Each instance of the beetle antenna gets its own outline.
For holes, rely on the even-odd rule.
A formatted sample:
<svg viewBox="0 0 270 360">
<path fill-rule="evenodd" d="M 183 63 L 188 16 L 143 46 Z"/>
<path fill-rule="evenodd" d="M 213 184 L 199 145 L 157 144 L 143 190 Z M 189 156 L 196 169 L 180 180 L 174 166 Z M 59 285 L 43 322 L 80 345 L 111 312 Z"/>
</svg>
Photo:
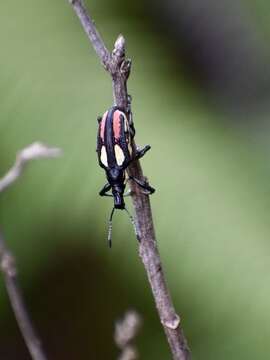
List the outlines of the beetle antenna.
<svg viewBox="0 0 270 360">
<path fill-rule="evenodd" d="M 111 249 L 112 245 L 112 220 L 115 209 L 115 208 L 114 206 L 111 212 L 109 220 L 108 235 L 108 240 L 109 246 Z"/>
<path fill-rule="evenodd" d="M 140 243 L 140 238 L 137 228 L 136 224 L 133 217 L 125 207 L 124 209 L 126 212 L 134 228 L 134 231 L 137 239 Z"/>
</svg>

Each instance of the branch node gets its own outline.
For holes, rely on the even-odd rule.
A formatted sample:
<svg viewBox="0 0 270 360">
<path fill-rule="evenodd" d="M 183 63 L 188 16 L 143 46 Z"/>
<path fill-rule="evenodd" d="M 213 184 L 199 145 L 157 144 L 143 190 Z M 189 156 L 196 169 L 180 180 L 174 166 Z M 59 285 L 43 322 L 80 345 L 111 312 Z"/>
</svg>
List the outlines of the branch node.
<svg viewBox="0 0 270 360">
<path fill-rule="evenodd" d="M 170 329 L 175 330 L 179 327 L 181 321 L 179 316 L 176 313 L 174 319 L 170 320 L 162 320 L 162 324 L 166 327 Z"/>
<path fill-rule="evenodd" d="M 123 61 L 122 62 L 120 68 L 120 73 L 125 77 L 126 81 L 129 77 L 131 69 L 131 65 L 132 63 L 131 59 L 127 59 Z"/>
</svg>

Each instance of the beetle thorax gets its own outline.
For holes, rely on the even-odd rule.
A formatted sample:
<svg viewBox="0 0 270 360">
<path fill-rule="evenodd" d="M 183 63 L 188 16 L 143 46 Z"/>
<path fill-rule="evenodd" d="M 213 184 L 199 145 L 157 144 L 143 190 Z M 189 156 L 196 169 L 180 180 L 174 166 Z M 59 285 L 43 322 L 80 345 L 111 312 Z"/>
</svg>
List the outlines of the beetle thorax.
<svg viewBox="0 0 270 360">
<path fill-rule="evenodd" d="M 117 184 L 123 184 L 125 179 L 124 170 L 122 169 L 116 168 L 118 167 L 114 167 L 109 169 L 106 171 L 107 178 L 110 184 L 113 186 Z"/>
</svg>

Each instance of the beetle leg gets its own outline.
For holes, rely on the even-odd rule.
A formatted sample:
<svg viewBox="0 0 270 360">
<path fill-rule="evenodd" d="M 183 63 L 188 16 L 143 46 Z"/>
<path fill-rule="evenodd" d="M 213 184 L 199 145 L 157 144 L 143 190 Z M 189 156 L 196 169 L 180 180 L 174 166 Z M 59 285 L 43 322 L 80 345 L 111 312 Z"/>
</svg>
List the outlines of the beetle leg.
<svg viewBox="0 0 270 360">
<path fill-rule="evenodd" d="M 136 132 L 134 126 L 133 119 L 133 115 L 131 111 L 131 110 L 130 108 L 128 113 L 129 117 L 129 129 L 131 138 L 134 138 Z"/>
<path fill-rule="evenodd" d="M 150 145 L 146 145 L 144 148 L 140 149 L 137 148 L 135 157 L 136 157 L 137 160 L 141 158 L 145 155 L 145 153 L 151 149 L 151 146 Z"/>
<path fill-rule="evenodd" d="M 131 113 L 131 109 L 132 97 L 129 93 L 127 96 L 127 112 L 130 113 Z"/>
<path fill-rule="evenodd" d="M 109 192 L 111 188 L 111 185 L 108 183 L 107 182 L 101 190 L 100 189 L 99 195 L 102 196 L 107 196 L 111 197 L 114 195 L 110 194 L 107 194 L 108 190 Z"/>
<path fill-rule="evenodd" d="M 131 138 L 134 138 L 135 134 L 135 130 L 133 120 L 133 115 L 131 109 L 132 96 L 129 93 L 128 96 L 127 102 L 128 102 L 127 106 L 127 110 L 129 126 L 130 130 L 129 128 Z"/>
<path fill-rule="evenodd" d="M 128 178 L 134 181 L 134 182 L 142 188 L 148 192 L 143 192 L 147 195 L 149 195 L 155 192 L 155 189 L 149 185 L 146 181 L 142 181 L 132 176 L 131 176 Z"/>
</svg>

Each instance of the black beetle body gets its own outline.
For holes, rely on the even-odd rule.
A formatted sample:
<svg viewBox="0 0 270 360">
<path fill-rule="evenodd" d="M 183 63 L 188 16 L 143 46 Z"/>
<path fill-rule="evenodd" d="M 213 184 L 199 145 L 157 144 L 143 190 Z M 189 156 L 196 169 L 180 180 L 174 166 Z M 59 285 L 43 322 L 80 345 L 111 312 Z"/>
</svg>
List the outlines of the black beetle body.
<svg viewBox="0 0 270 360">
<path fill-rule="evenodd" d="M 131 140 L 134 135 L 134 130 L 130 129 L 130 125 L 124 112 L 119 107 L 113 107 L 107 111 L 100 120 L 99 124 L 97 140 L 97 152 L 100 166 L 105 170 L 108 182 L 100 192 L 101 196 L 105 195 L 107 191 L 112 190 L 112 194 L 114 198 L 114 207 L 118 209 L 124 209 L 125 205 L 123 197 L 125 189 L 125 170 L 134 158 L 132 150 Z"/>
<path fill-rule="evenodd" d="M 134 149 L 132 143 L 135 132 L 131 114 L 127 115 L 121 108 L 114 106 L 105 112 L 103 116 L 98 118 L 97 151 L 99 164 L 105 171 L 108 182 L 104 186 L 99 193 L 102 196 L 112 196 L 114 200 L 114 206 L 112 210 L 110 218 L 108 239 L 111 247 L 111 240 L 112 218 L 115 209 L 127 210 L 125 206 L 124 195 L 127 180 L 133 180 L 142 188 L 147 191 L 146 194 L 151 194 L 156 190 L 147 183 L 133 177 L 126 177 L 126 170 L 132 161 L 139 159 L 150 149 L 149 144 L 142 149 Z M 131 215 L 128 213 L 131 220 L 134 226 L 137 237 L 139 239 L 135 224 Z M 111 190 L 111 194 L 107 193 Z"/>
</svg>

